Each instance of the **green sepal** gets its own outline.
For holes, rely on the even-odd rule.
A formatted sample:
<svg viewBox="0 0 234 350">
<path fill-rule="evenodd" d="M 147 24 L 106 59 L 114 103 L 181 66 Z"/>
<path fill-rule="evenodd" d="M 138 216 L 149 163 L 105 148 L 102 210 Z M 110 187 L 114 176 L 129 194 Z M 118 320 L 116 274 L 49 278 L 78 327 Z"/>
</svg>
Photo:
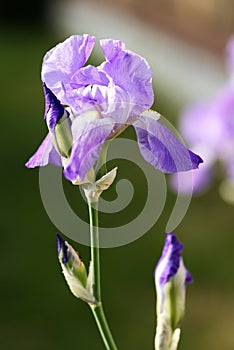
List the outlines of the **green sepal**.
<svg viewBox="0 0 234 350">
<path fill-rule="evenodd" d="M 64 114 L 57 123 L 54 130 L 54 136 L 55 146 L 58 151 L 60 155 L 68 159 L 71 153 L 72 143 L 73 141 L 71 129 L 71 121 L 68 115 L 68 112 L 65 110 Z"/>
</svg>

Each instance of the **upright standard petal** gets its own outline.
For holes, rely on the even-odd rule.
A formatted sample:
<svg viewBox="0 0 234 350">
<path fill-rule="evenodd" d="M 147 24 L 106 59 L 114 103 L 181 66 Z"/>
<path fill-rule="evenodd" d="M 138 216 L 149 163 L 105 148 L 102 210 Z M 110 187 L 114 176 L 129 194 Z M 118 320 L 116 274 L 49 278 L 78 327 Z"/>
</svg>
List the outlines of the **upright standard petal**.
<svg viewBox="0 0 234 350">
<path fill-rule="evenodd" d="M 105 72 L 99 70 L 98 67 L 94 67 L 94 66 L 89 65 L 87 66 L 82 68 L 78 70 L 77 71 L 73 76 L 71 82 L 74 88 L 81 86 L 79 85 L 102 85 L 107 86 L 109 82 L 109 79 Z"/>
<path fill-rule="evenodd" d="M 129 102 L 131 106 L 133 114 L 137 115 L 149 108 L 153 104 L 154 94 L 152 84 L 152 71 L 147 61 L 142 57 L 131 51 L 126 49 L 125 44 L 121 41 L 109 39 L 107 40 L 101 40 L 101 45 L 107 61 L 102 64 L 101 67 L 113 80 L 114 84 L 122 88 L 129 97 Z"/>
<path fill-rule="evenodd" d="M 86 34 L 82 35 L 84 36 L 74 35 L 70 37 L 50 50 L 44 57 L 42 67 L 41 78 L 63 104 L 67 103 L 66 102 L 66 98 L 64 95 L 64 85 L 68 84 L 69 86 L 72 77 L 85 63 L 90 55 L 93 48 L 95 42 L 95 38 Z"/>
<path fill-rule="evenodd" d="M 35 153 L 28 161 L 25 165 L 29 168 L 32 168 L 40 166 L 44 166 L 48 164 L 49 163 L 51 163 L 58 166 L 62 166 L 61 159 L 54 147 L 52 142 L 51 135 L 48 133 L 46 137 Z"/>
<path fill-rule="evenodd" d="M 203 162 L 200 157 L 189 150 L 164 126 L 152 117 L 140 116 L 133 124 L 137 134 L 138 142 L 140 151 L 145 160 L 157 169 L 166 173 L 174 173 L 198 168 L 199 164 Z"/>
<path fill-rule="evenodd" d="M 112 130 L 114 126 L 114 122 L 111 118 L 97 119 L 86 123 L 85 117 L 80 116 L 73 121 L 72 129 L 74 141 L 70 158 L 64 172 L 65 177 L 71 181 L 75 181 L 78 176 L 83 180 L 88 172 L 94 165 L 100 155 L 102 145 L 106 141 Z"/>
</svg>

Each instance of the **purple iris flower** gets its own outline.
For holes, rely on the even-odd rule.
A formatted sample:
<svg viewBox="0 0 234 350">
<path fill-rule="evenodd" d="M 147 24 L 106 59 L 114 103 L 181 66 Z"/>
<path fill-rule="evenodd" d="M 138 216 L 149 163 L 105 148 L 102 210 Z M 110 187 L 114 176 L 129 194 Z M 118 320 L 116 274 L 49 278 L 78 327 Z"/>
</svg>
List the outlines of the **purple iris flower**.
<svg viewBox="0 0 234 350">
<path fill-rule="evenodd" d="M 133 125 L 136 131 L 140 150 L 144 158 L 156 168 L 167 173 L 173 173 L 197 168 L 202 161 L 200 157 L 185 148 L 167 128 L 158 122 L 159 115 L 155 112 L 149 111 L 154 99 L 152 84 L 152 71 L 146 60 L 139 55 L 126 49 L 125 44 L 121 41 L 109 39 L 99 41 L 105 57 L 105 61 L 97 67 L 90 65 L 84 66 L 91 53 L 95 42 L 95 38 L 86 34 L 81 36 L 75 35 L 70 37 L 50 50 L 44 57 L 41 75 L 44 89 L 46 109 L 45 116 L 49 132 L 37 151 L 25 165 L 30 168 L 41 166 L 51 163 L 63 167 L 65 177 L 74 183 L 78 179 L 85 180 L 87 174 L 91 171 L 99 157 L 104 143 L 120 134 L 129 125 Z"/>
<path fill-rule="evenodd" d="M 221 170 L 219 173 L 225 180 L 222 181 L 220 190 L 224 184 L 229 184 L 229 195 L 231 190 L 233 196 L 232 201 L 234 201 L 234 79 L 234 36 L 230 41 L 227 47 L 227 65 L 230 73 L 230 78 L 224 86 L 212 97 L 207 101 L 191 106 L 185 110 L 180 119 L 180 125 L 179 129 L 182 135 L 186 140 L 191 148 L 200 154 L 204 160 L 204 162 L 199 169 L 192 171 L 193 183 L 193 191 L 197 194 L 204 192 L 211 184 L 213 179 L 218 172 L 215 169 L 216 164 L 219 164 Z M 191 191 L 191 174 L 184 173 L 180 175 L 180 189 L 185 193 Z M 177 176 L 173 176 L 172 183 L 174 189 L 177 189 Z"/>
<path fill-rule="evenodd" d="M 180 324 L 185 312 L 185 299 L 186 285 L 192 283 L 192 277 L 190 273 L 183 264 L 182 254 L 183 246 L 177 239 L 176 235 L 171 233 L 167 233 L 162 255 L 155 269 L 155 280 L 157 296 L 157 328 L 155 342 L 156 349 L 177 349 L 176 344 L 178 343 L 180 334 Z"/>
</svg>

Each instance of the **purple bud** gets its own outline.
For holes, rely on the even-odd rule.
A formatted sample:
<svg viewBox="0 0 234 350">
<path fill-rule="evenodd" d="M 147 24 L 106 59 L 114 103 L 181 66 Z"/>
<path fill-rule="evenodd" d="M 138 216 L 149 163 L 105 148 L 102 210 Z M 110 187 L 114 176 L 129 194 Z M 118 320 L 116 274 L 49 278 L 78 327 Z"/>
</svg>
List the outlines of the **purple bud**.
<svg viewBox="0 0 234 350">
<path fill-rule="evenodd" d="M 65 110 L 61 103 L 60 102 L 52 92 L 46 85 L 47 84 L 43 83 L 43 87 L 45 98 L 45 111 L 44 118 L 47 122 L 47 124 L 50 130 L 53 131 L 57 123 L 63 115 Z"/>
<path fill-rule="evenodd" d="M 68 249 L 68 246 L 65 240 L 57 233 L 56 235 L 56 239 L 58 255 L 62 255 L 61 259 L 63 264 L 66 264 L 70 258 L 71 254 Z"/>
</svg>

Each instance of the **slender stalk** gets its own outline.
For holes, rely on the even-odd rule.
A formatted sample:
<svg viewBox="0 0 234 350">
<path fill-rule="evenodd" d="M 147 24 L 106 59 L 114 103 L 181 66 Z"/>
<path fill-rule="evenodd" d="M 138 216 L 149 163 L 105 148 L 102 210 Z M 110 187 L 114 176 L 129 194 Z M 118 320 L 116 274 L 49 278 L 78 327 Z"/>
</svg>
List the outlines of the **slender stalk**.
<svg viewBox="0 0 234 350">
<path fill-rule="evenodd" d="M 93 266 L 93 290 L 94 296 L 99 303 L 101 300 L 101 296 L 100 275 L 100 264 L 99 243 L 99 239 L 98 218 L 98 200 L 94 202 L 92 202 L 88 199 L 89 214 L 90 222 L 90 237 L 91 255 L 91 259 Z"/>
<path fill-rule="evenodd" d="M 90 219 L 90 232 L 91 254 L 91 261 L 93 265 L 93 291 L 95 299 L 99 302 L 96 306 L 90 305 L 93 314 L 96 322 L 103 341 L 107 350 L 117 350 L 117 348 L 114 341 L 107 322 L 104 312 L 101 300 L 101 294 L 100 271 L 100 265 L 99 242 L 98 219 L 98 201 L 92 202 L 88 198 L 89 215 Z"/>
</svg>

